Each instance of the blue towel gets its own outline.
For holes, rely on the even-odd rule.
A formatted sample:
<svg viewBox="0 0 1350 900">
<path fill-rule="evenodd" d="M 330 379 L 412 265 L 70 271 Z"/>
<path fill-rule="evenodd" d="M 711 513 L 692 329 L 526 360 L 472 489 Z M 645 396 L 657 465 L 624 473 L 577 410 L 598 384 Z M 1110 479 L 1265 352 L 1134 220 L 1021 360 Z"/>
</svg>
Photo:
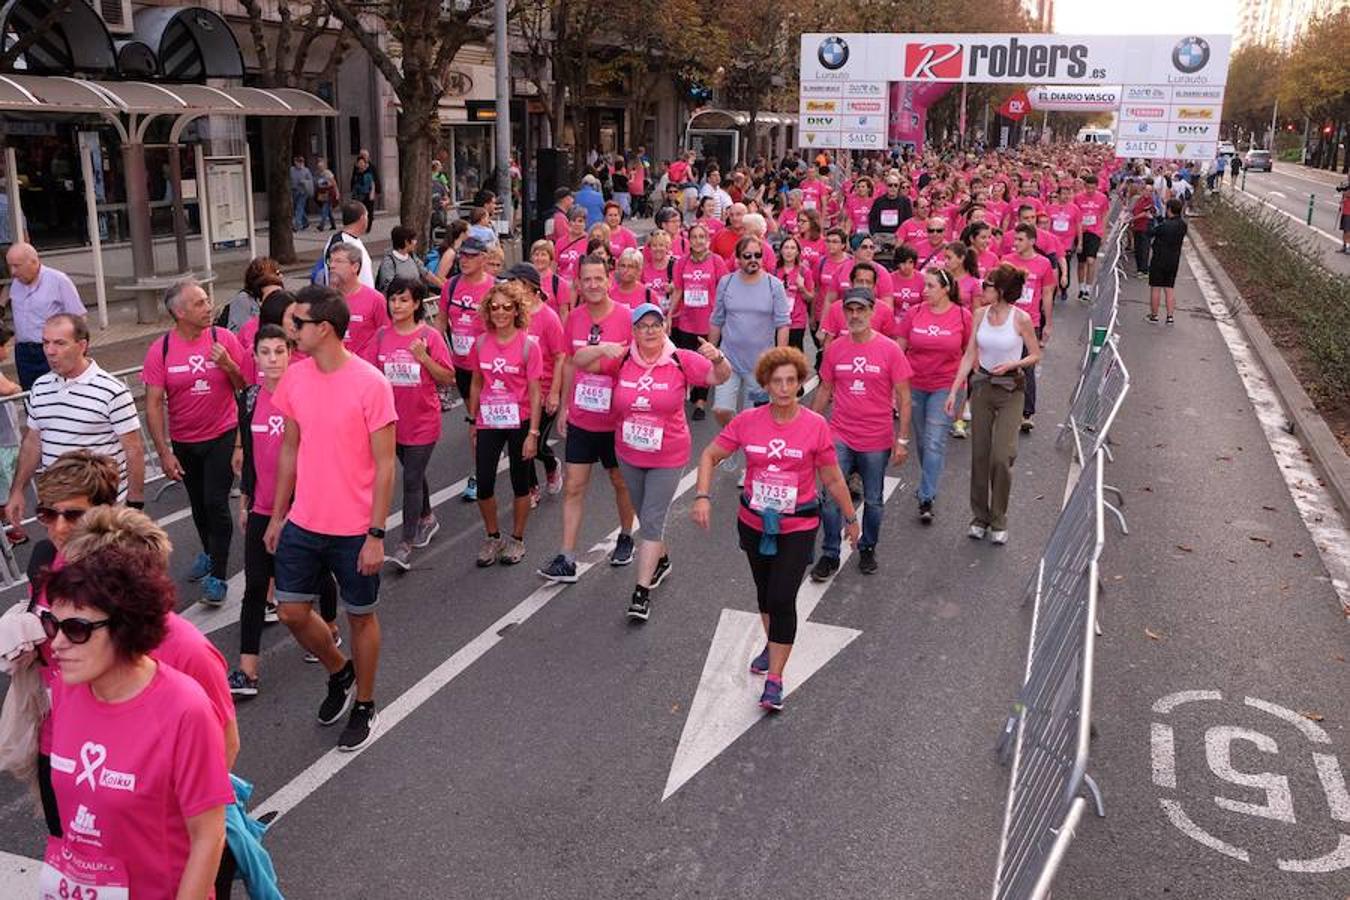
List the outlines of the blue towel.
<svg viewBox="0 0 1350 900">
<path fill-rule="evenodd" d="M 235 803 L 226 808 L 226 830 L 227 844 L 237 864 L 237 877 L 243 880 L 251 900 L 285 900 L 278 886 L 276 873 L 269 855 L 262 845 L 262 837 L 268 826 L 247 815 L 246 805 L 253 792 L 253 785 L 234 775 L 230 775 L 236 797 Z"/>
<path fill-rule="evenodd" d="M 760 514 L 762 525 L 762 533 L 758 551 L 761 556 L 771 557 L 776 556 L 778 550 L 777 543 L 777 536 L 780 532 L 780 525 L 781 515 L 779 511 L 771 509 L 764 509 Z"/>
</svg>

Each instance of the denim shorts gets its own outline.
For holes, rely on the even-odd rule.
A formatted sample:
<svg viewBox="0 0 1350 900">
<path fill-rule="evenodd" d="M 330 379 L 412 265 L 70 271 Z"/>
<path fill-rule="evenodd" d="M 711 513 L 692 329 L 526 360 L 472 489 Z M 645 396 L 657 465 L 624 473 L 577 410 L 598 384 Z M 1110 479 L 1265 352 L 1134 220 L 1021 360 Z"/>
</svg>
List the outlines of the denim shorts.
<svg viewBox="0 0 1350 900">
<path fill-rule="evenodd" d="M 275 599 L 278 603 L 313 603 L 318 599 L 322 577 L 331 571 L 337 582 L 342 603 L 349 613 L 358 615 L 372 613 L 378 603 L 379 575 L 363 575 L 358 570 L 358 559 L 367 536 L 334 536 L 311 532 L 287 520 L 280 536 L 274 559 Z"/>
<path fill-rule="evenodd" d="M 733 371 L 728 380 L 714 387 L 713 408 L 736 412 L 764 405 L 768 402 L 767 392 L 756 381 L 753 373 L 744 374 Z"/>
</svg>

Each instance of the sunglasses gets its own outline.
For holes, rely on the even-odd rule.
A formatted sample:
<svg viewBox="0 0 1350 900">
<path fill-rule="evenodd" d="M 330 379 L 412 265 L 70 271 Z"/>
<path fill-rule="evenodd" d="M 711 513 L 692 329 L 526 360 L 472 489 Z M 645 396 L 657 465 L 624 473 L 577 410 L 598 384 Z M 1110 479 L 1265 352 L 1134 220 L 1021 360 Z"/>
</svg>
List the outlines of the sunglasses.
<svg viewBox="0 0 1350 900">
<path fill-rule="evenodd" d="M 49 640 L 54 640 L 58 633 L 63 634 L 72 644 L 81 645 L 88 642 L 96 630 L 110 625 L 111 619 L 93 621 L 81 618 L 57 619 L 49 610 L 42 610 L 39 617 L 43 628 Z"/>
<path fill-rule="evenodd" d="M 746 260 L 755 260 L 763 258 L 763 252 L 759 253 L 744 253 L 740 255 L 740 258 Z"/>
<path fill-rule="evenodd" d="M 983 289 L 992 289 L 996 287 L 994 283 L 988 280 L 984 280 L 981 284 Z"/>
<path fill-rule="evenodd" d="M 664 321 L 659 319 L 652 320 L 642 319 L 632 327 L 639 330 L 648 330 L 655 331 L 664 329 Z"/>
<path fill-rule="evenodd" d="M 490 312 L 505 311 L 515 311 L 518 306 L 514 303 L 493 303 L 488 306 Z"/>
<path fill-rule="evenodd" d="M 79 521 L 87 510 L 83 509 L 74 509 L 60 510 L 45 506 L 38 506 L 35 512 L 36 519 L 45 526 L 49 526 L 61 518 L 68 524 L 73 524 Z"/>
<path fill-rule="evenodd" d="M 927 233 L 932 234 L 940 234 L 944 232 L 944 229 L 939 228 L 937 229 L 933 229 L 929 228 L 931 229 L 927 229 Z"/>
<path fill-rule="evenodd" d="M 302 328 L 306 325 L 318 325 L 323 323 L 323 320 L 321 320 L 306 318 L 293 314 L 291 318 L 296 328 L 298 329 Z"/>
</svg>

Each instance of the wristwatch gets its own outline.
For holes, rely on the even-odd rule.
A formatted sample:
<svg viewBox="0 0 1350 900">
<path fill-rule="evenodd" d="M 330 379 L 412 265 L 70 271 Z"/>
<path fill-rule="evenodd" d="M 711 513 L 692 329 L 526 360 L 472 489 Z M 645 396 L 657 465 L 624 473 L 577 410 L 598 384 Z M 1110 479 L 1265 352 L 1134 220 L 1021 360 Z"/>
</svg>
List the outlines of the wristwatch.
<svg viewBox="0 0 1350 900">
<path fill-rule="evenodd" d="M 367 536 L 382 540 L 385 538 L 386 532 L 384 528 L 370 527 L 367 531 Z"/>
<path fill-rule="evenodd" d="M 845 524 L 850 526 L 858 523 L 858 517 L 855 512 L 855 514 L 844 519 Z"/>
</svg>

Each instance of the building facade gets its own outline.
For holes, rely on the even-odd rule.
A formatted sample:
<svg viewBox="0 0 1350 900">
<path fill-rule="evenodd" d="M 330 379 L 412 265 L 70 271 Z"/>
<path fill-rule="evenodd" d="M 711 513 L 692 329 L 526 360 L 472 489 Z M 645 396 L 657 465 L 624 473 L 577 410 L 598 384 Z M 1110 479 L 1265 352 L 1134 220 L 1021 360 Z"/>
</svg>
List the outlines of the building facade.
<svg viewBox="0 0 1350 900">
<path fill-rule="evenodd" d="M 1287 50 L 1297 38 L 1305 24 L 1311 19 L 1350 7 L 1350 0 L 1238 0 L 1239 4 L 1235 43 L 1237 47 L 1254 44 L 1264 44 Z"/>
</svg>

